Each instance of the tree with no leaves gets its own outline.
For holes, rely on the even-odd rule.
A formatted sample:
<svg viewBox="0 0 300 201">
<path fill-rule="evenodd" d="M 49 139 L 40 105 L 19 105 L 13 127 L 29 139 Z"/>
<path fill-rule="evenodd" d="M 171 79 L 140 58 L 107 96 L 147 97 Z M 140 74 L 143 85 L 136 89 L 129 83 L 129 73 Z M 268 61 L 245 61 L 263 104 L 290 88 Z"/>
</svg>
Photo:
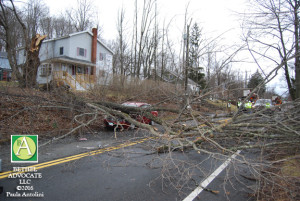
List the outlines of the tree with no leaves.
<svg viewBox="0 0 300 201">
<path fill-rule="evenodd" d="M 1 10 L 0 17 L 0 25 L 4 32 L 4 38 L 6 45 L 6 50 L 8 54 L 8 59 L 13 72 L 13 74 L 18 81 L 21 87 L 36 87 L 37 83 L 36 82 L 37 70 L 40 63 L 39 56 L 39 52 L 42 41 L 47 37 L 45 36 L 40 36 L 37 32 L 37 25 L 36 21 L 30 23 L 29 19 L 36 20 L 35 18 L 39 16 L 39 2 L 37 1 L 30 5 L 28 11 L 29 15 L 27 17 L 28 23 L 34 26 L 26 26 L 26 22 L 22 18 L 21 14 L 17 11 L 15 6 L 12 0 L 10 0 L 9 3 L 2 1 L 0 3 Z M 26 60 L 24 64 L 18 66 L 17 59 L 17 48 L 21 45 L 23 45 L 26 56 Z M 23 43 L 19 43 L 18 36 L 22 37 L 21 38 Z M 20 36 L 18 32 L 21 32 Z M 29 14 L 33 14 L 32 16 Z"/>
<path fill-rule="evenodd" d="M 93 25 L 95 18 L 96 12 L 93 5 L 92 1 L 88 0 L 77 0 L 77 7 L 76 9 L 72 8 L 66 11 L 68 17 L 73 23 L 77 32 L 84 31 L 90 29 Z"/>
<path fill-rule="evenodd" d="M 282 61 L 284 64 L 281 69 L 283 69 L 289 92 L 289 93 L 293 100 L 300 98 L 300 72 L 299 37 L 299 20 L 298 13 L 300 4 L 298 0 L 271 0 L 267 1 L 263 0 L 254 0 L 250 1 L 251 8 L 250 13 L 245 14 L 244 28 L 246 29 L 245 40 L 248 44 L 248 48 L 255 61 L 263 72 L 265 70 L 259 63 L 259 59 L 263 58 L 275 63 L 277 67 Z M 296 59 L 293 67 L 287 61 L 292 58 Z M 294 74 L 292 72 L 294 66 Z M 278 70 L 274 72 L 276 75 Z"/>
</svg>

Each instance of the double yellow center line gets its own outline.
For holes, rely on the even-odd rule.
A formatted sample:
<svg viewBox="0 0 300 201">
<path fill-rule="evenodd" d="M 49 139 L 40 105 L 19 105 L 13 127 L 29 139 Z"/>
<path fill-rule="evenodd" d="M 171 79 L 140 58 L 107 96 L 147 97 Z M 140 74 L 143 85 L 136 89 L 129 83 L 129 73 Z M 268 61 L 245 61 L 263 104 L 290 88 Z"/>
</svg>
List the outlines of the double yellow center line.
<svg viewBox="0 0 300 201">
<path fill-rule="evenodd" d="M 151 139 L 155 139 L 158 137 L 148 137 L 136 141 L 124 143 L 113 147 L 109 147 L 91 151 L 89 152 L 84 153 L 71 156 L 58 159 L 42 163 L 36 164 L 37 165 L 27 166 L 30 167 L 34 167 L 36 170 L 52 166 L 65 163 L 68 162 L 80 159 L 85 157 L 92 156 L 107 152 L 131 146 L 142 143 Z M 0 173 L 0 179 L 6 178 L 10 175 L 8 174 L 15 173 L 12 171 L 8 171 L 6 172 Z M 19 172 L 17 173 L 21 173 L 23 172 Z"/>
</svg>

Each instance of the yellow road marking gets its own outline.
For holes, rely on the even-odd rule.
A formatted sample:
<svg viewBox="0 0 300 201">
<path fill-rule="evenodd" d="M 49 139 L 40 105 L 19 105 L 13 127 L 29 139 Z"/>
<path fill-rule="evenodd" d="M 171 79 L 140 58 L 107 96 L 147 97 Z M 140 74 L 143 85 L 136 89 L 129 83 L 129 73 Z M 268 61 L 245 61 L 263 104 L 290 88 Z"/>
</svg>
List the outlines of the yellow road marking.
<svg viewBox="0 0 300 201">
<path fill-rule="evenodd" d="M 114 147 L 110 147 L 101 149 L 95 150 L 88 152 L 71 156 L 58 159 L 42 163 L 36 164 L 37 165 L 27 166 L 30 167 L 34 167 L 36 170 L 52 166 L 80 159 L 88 156 L 92 156 L 106 152 L 107 152 L 123 148 L 131 146 L 142 143 L 148 140 L 158 138 L 156 137 L 149 137 L 141 140 L 133 141 L 135 142 L 125 143 L 121 144 Z M 0 173 L 0 179 L 7 178 L 9 175 L 10 174 L 15 172 L 13 171 L 5 171 L 7 172 Z M 16 172 L 19 173 L 23 173 L 21 172 Z"/>
</svg>

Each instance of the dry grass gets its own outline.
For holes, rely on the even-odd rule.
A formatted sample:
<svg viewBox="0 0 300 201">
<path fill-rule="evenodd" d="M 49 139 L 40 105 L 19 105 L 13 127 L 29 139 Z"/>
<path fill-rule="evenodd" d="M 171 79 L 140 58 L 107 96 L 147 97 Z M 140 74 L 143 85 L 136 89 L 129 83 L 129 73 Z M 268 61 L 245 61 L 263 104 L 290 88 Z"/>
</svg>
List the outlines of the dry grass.
<svg viewBox="0 0 300 201">
<path fill-rule="evenodd" d="M 111 101 L 119 103 L 126 101 L 132 100 L 133 101 L 137 101 L 153 103 L 166 99 L 170 99 L 170 97 L 174 97 L 173 102 L 176 100 L 176 97 L 183 93 L 181 87 L 168 83 L 158 81 L 148 80 L 144 80 L 142 81 L 137 79 L 123 80 L 119 78 L 115 78 L 111 84 L 106 86 L 100 85 L 89 91 L 89 97 L 95 100 L 101 101 Z"/>
<path fill-rule="evenodd" d="M 285 161 L 281 169 L 282 176 L 283 175 L 289 177 L 298 177 L 300 180 L 300 159 L 299 161 L 300 156 L 299 154 L 298 159 L 294 159 Z"/>
<path fill-rule="evenodd" d="M 262 176 L 260 186 L 258 193 L 258 200 L 264 201 L 265 200 L 288 201 L 300 200 L 300 164 L 298 151 L 294 150 L 295 153 L 289 153 L 292 155 L 287 155 L 282 153 L 278 154 L 277 150 L 273 150 L 268 157 L 268 160 L 281 160 L 282 162 L 274 164 L 274 165 L 262 171 Z"/>
</svg>

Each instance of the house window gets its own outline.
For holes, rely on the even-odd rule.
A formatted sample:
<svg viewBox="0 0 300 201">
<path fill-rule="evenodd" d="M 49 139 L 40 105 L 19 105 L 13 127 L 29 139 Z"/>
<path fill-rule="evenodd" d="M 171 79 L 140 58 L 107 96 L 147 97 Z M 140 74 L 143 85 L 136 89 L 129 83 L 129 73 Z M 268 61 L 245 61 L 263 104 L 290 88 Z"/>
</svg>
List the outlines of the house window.
<svg viewBox="0 0 300 201">
<path fill-rule="evenodd" d="M 79 54 L 80 56 L 84 56 L 84 49 L 83 48 L 79 48 Z"/>
<path fill-rule="evenodd" d="M 87 50 L 83 48 L 79 48 L 78 46 L 77 51 L 77 56 L 81 56 L 86 57 Z"/>
<path fill-rule="evenodd" d="M 77 67 L 77 73 L 82 74 L 82 67 Z"/>
<path fill-rule="evenodd" d="M 60 47 L 59 54 L 62 55 L 63 55 L 63 49 L 64 51 L 63 47 Z"/>
<path fill-rule="evenodd" d="M 45 64 L 41 66 L 40 71 L 40 76 L 42 77 L 46 77 L 50 75 L 51 75 L 52 68 L 51 67 L 49 64 Z"/>
<path fill-rule="evenodd" d="M 100 59 L 100 61 L 104 61 L 106 56 L 106 54 L 104 53 L 100 53 L 99 61 Z"/>
</svg>

